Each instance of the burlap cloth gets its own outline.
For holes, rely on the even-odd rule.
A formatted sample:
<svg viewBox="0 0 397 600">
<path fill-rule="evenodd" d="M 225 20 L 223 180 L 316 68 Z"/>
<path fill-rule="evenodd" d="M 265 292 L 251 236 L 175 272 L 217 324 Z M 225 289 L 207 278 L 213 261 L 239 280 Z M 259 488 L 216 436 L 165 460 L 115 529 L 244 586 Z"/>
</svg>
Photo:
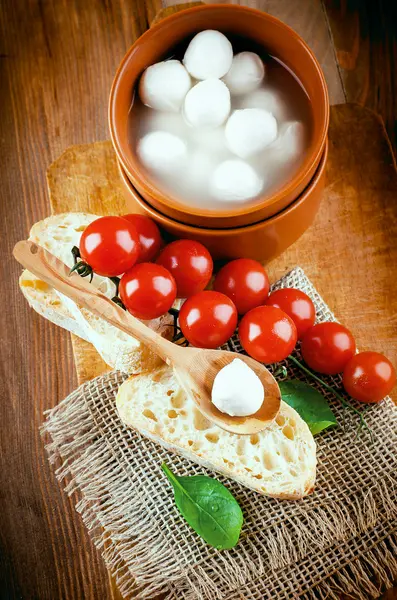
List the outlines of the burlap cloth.
<svg viewBox="0 0 397 600">
<path fill-rule="evenodd" d="M 76 496 L 76 507 L 125 597 L 153 598 L 162 593 L 169 600 L 215 599 L 246 600 L 297 598 L 338 598 L 344 593 L 355 599 L 376 598 L 397 579 L 397 495 L 396 490 L 397 412 L 390 399 L 366 409 L 366 419 L 373 432 L 374 444 L 366 431 L 355 439 L 358 422 L 355 416 L 346 415 L 347 430 L 333 428 L 317 436 L 318 472 L 315 492 L 299 502 L 274 500 L 260 495 L 163 449 L 122 424 L 115 409 L 115 393 L 126 376 L 118 372 L 111 372 L 79 387 L 48 414 L 43 429 L 51 462 L 55 464 L 58 479 L 66 485 L 66 492 Z M 208 546 L 190 529 L 175 507 L 170 486 L 160 470 L 160 465 L 164 459 L 177 474 L 210 474 L 226 484 L 241 505 L 245 520 L 239 544 L 232 550 L 219 552 Z M 307 292 L 316 305 L 318 320 L 333 320 L 334 316 L 300 268 L 296 268 L 272 287 L 295 287 Z M 326 395 L 341 424 L 343 411 L 335 397 Z M 289 377 L 305 378 L 301 372 L 286 364 Z M 233 349 L 241 350 L 236 338 L 231 343 Z M 334 383 L 339 386 L 340 378 L 333 378 Z"/>
</svg>

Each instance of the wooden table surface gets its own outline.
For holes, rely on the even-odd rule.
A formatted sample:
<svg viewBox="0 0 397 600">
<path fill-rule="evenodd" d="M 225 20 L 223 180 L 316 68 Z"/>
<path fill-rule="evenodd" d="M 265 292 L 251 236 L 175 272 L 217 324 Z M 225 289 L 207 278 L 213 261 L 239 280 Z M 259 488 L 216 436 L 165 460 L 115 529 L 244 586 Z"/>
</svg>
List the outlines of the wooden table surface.
<svg viewBox="0 0 397 600">
<path fill-rule="evenodd" d="M 162 6 L 161 0 L 52 0 L 3 0 L 0 6 L 0 75 L 1 79 L 0 158 L 0 218 L 3 291 L 0 300 L 0 599 L 73 600 L 116 599 L 118 594 L 72 503 L 60 489 L 47 460 L 39 432 L 44 410 L 53 406 L 73 389 L 77 383 L 69 334 L 46 321 L 28 309 L 17 285 L 19 268 L 10 255 L 15 241 L 26 236 L 31 225 L 50 213 L 45 177 L 46 167 L 69 145 L 108 138 L 107 99 L 113 75 L 120 60 L 129 46 L 148 26 Z M 395 74 L 397 53 L 395 4 L 387 1 L 301 0 L 254 0 L 245 3 L 268 11 L 292 25 L 311 45 L 323 66 L 333 104 L 354 100 L 377 111 L 383 118 L 394 147 L 396 143 L 397 81 Z M 392 226 L 397 214 L 391 197 L 386 199 L 385 209 L 390 210 L 390 223 L 372 214 L 363 215 L 362 245 L 367 249 L 365 261 L 359 254 L 350 255 L 336 228 L 333 244 L 338 280 L 332 278 L 332 255 L 323 265 L 330 270 L 329 289 L 321 289 L 326 299 L 342 278 L 368 280 L 368 294 L 355 300 L 347 314 L 338 314 L 354 324 L 357 337 L 363 339 L 368 323 L 372 328 L 380 322 L 380 334 L 366 342 L 375 349 L 390 351 L 396 359 L 396 305 L 393 296 L 382 303 L 381 311 L 372 290 L 396 278 L 396 267 L 387 251 L 378 252 L 378 243 L 386 249 L 396 244 Z M 282 267 L 282 262 L 274 261 L 270 272 L 277 273 Z M 384 597 L 397 599 L 397 594 L 391 591 Z M 360 208 L 357 196 L 357 215 Z"/>
</svg>

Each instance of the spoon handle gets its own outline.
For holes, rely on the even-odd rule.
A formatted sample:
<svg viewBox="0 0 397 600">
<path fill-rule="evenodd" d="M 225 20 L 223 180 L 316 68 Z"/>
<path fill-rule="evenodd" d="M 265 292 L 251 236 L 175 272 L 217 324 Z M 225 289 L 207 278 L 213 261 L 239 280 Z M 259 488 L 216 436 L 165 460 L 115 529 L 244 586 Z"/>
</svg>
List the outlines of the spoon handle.
<svg viewBox="0 0 397 600">
<path fill-rule="evenodd" d="M 30 241 L 20 241 L 14 246 L 13 253 L 16 260 L 36 276 L 64 295 L 70 298 L 80 306 L 85 308 L 126 333 L 151 346 L 158 355 L 169 364 L 173 363 L 172 357 L 177 353 L 178 347 L 167 340 L 117 305 L 95 287 L 76 273 L 69 275 L 70 268 L 42 247 Z"/>
</svg>

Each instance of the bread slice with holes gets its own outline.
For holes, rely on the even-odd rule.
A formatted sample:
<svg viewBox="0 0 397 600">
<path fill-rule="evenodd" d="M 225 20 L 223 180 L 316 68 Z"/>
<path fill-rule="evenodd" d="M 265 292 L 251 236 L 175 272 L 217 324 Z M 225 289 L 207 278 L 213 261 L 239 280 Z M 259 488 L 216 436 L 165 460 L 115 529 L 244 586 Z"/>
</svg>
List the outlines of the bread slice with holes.
<svg viewBox="0 0 397 600">
<path fill-rule="evenodd" d="M 309 494 L 314 488 L 316 472 L 316 444 L 308 427 L 295 410 L 282 401 L 278 417 L 265 431 L 249 436 L 231 434 L 214 425 L 199 413 L 193 402 L 180 387 L 170 366 L 163 366 L 150 373 L 130 377 L 119 388 L 116 400 L 117 411 L 123 422 L 168 449 L 204 466 L 219 472 L 262 494 L 281 499 L 299 499 Z"/>
<path fill-rule="evenodd" d="M 137 373 L 155 368 L 162 363 L 161 359 L 146 346 L 93 314 L 86 309 L 80 308 L 71 300 L 58 292 L 25 269 L 19 279 L 20 288 L 31 307 L 42 316 L 93 344 L 98 352 L 107 364 L 126 373 Z M 69 266 L 73 266 L 72 246 L 78 246 L 81 235 L 85 228 L 99 216 L 83 213 L 66 213 L 49 217 L 35 224 L 31 230 L 29 239 L 44 247 Z M 169 337 L 172 328 L 166 326 L 172 323 L 172 317 L 166 316 L 146 322 L 153 330 Z M 115 292 L 114 284 L 107 278 L 94 275 L 92 283 L 106 295 L 111 298 Z"/>
</svg>

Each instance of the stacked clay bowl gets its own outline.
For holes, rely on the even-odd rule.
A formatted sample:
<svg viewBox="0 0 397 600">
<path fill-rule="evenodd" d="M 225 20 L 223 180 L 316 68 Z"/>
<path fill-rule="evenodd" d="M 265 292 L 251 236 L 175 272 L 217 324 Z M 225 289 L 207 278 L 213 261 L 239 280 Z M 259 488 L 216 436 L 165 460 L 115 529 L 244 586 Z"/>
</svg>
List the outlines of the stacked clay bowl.
<svg viewBox="0 0 397 600">
<path fill-rule="evenodd" d="M 267 261 L 278 255 L 300 237 L 313 221 L 319 206 L 324 185 L 324 174 L 327 155 L 327 135 L 329 119 L 329 102 L 324 76 L 316 59 L 306 44 L 293 30 L 277 19 L 260 11 L 236 5 L 203 5 L 176 13 L 166 18 L 143 34 L 125 55 L 116 74 L 110 94 L 109 119 L 112 142 L 117 156 L 126 197 L 131 209 L 148 214 L 173 236 L 180 238 L 192 238 L 202 241 L 217 258 L 229 258 L 245 256 Z M 312 135 L 299 169 L 273 193 L 263 193 L 255 203 L 226 210 L 213 210 L 188 206 L 157 187 L 140 162 L 134 145 L 130 143 L 129 132 L 131 127 L 130 110 L 140 77 L 147 67 L 164 59 L 172 48 L 205 29 L 214 29 L 226 34 L 241 36 L 263 47 L 263 51 L 281 60 L 299 79 L 309 98 L 312 118 Z"/>
</svg>

